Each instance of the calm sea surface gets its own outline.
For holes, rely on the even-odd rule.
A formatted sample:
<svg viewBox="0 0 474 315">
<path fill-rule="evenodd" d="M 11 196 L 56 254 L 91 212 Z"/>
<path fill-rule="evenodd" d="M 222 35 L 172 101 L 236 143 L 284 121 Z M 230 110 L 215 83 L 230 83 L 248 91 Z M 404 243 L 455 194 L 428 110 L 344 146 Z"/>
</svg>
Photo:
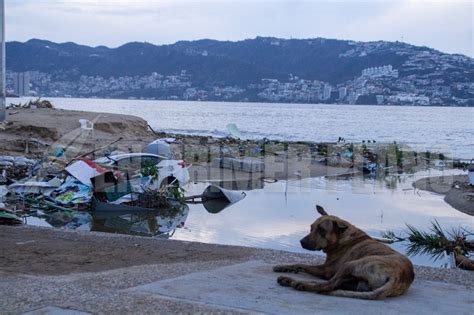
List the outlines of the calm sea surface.
<svg viewBox="0 0 474 315">
<path fill-rule="evenodd" d="M 228 135 L 227 125 L 232 123 L 236 125 L 244 138 L 266 138 L 283 140 L 322 141 L 336 141 L 340 136 L 351 142 L 373 139 L 379 142 L 393 142 L 406 143 L 422 150 L 441 151 L 452 155 L 457 158 L 474 159 L 474 108 L 446 107 L 355 106 L 347 105 L 243 103 L 163 101 L 92 99 L 49 98 L 57 108 L 126 114 L 139 116 L 147 120 L 152 127 L 158 130 L 178 133 L 223 136 Z M 19 99 L 9 99 L 8 101 L 17 103 Z"/>
</svg>

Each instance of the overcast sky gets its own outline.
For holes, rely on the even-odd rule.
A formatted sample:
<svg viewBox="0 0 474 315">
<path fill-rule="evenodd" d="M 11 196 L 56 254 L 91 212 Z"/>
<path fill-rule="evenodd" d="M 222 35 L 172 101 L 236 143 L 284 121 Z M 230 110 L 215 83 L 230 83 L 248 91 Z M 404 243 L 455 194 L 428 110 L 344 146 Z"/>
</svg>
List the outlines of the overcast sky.
<svg viewBox="0 0 474 315">
<path fill-rule="evenodd" d="M 413 0 L 375 0 L 362 2 L 353 0 L 338 1 L 300 0 L 153 0 L 6 0 L 6 40 L 25 41 L 32 38 L 46 39 L 57 42 L 71 41 L 92 46 L 103 45 L 115 47 L 130 41 L 143 41 L 159 44 L 173 43 L 179 40 L 190 40 L 208 38 L 223 40 L 238 40 L 260 36 L 271 36 L 287 38 L 309 38 L 320 37 L 366 41 L 379 40 L 401 40 L 412 44 L 429 46 L 445 52 L 460 53 L 474 57 L 473 31 L 474 25 L 474 6 L 472 0 L 441 0 L 435 1 Z"/>
</svg>

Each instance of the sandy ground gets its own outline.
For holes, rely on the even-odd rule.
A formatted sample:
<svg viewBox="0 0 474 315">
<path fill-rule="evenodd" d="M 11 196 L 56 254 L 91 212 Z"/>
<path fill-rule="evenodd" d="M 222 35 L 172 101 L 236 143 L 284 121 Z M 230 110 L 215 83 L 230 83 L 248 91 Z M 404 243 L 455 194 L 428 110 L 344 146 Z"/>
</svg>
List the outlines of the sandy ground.
<svg viewBox="0 0 474 315">
<path fill-rule="evenodd" d="M 24 154 L 31 157 L 42 157 L 48 150 L 56 145 L 70 146 L 71 155 L 77 152 L 86 152 L 92 149 L 113 141 L 121 137 L 125 138 L 119 144 L 122 149 L 127 149 L 132 146 L 140 146 L 155 139 L 153 133 L 148 129 L 146 121 L 134 116 L 53 109 L 9 109 L 7 113 L 7 122 L 0 125 L 0 152 L 5 155 L 9 154 L 16 155 Z M 79 119 L 85 119 L 94 123 L 94 132 L 81 131 Z"/>
<path fill-rule="evenodd" d="M 99 236 L 93 234 L 89 235 L 84 233 L 66 233 L 59 230 L 43 228 L 37 229 L 26 227 L 11 228 L 7 227 L 0 227 L 0 235 L 2 250 L 0 257 L 0 271 L 10 274 L 15 273 L 50 275 L 58 275 L 79 272 L 94 272 L 139 265 L 155 264 L 193 261 L 236 260 L 245 260 L 255 254 L 256 250 L 251 248 L 234 248 L 230 249 L 226 246 L 216 246 L 197 243 L 155 240 L 146 238 L 114 237 L 107 234 Z"/>
<path fill-rule="evenodd" d="M 101 233 L 90 233 L 29 227 L 9 227 L 1 226 L 0 231 L 1 250 L 0 255 L 0 307 L 2 314 L 16 314 L 37 309 L 42 307 L 51 306 L 100 314 L 135 313 L 151 314 L 156 313 L 194 313 L 199 312 L 252 313 L 251 310 L 242 309 L 239 303 L 231 304 L 232 308 L 197 302 L 185 298 L 178 299 L 150 294 L 138 294 L 128 290 L 134 287 L 205 271 L 209 271 L 209 281 L 219 280 L 221 267 L 237 265 L 245 262 L 260 261 L 268 265 L 297 262 L 308 263 L 320 263 L 323 257 L 312 254 L 299 254 L 270 250 L 231 246 L 227 246 L 127 236 Z M 424 280 L 448 284 L 463 292 L 473 292 L 474 272 L 423 267 L 415 267 L 418 289 Z M 344 312 L 344 309 L 338 308 L 337 298 L 332 305 L 335 311 Z M 263 290 L 258 292 L 259 298 L 265 301 L 267 293 Z M 361 301 L 351 300 L 350 304 L 362 306 Z M 184 278 L 180 278 L 187 287 L 191 286 Z M 270 283 L 275 286 L 273 277 L 270 273 Z M 289 294 L 302 294 L 292 290 Z M 244 275 L 234 274 L 240 278 Z M 473 303 L 471 299 L 465 303 Z M 276 294 L 269 291 L 268 295 Z M 449 289 L 445 294 L 449 296 Z"/>
<path fill-rule="evenodd" d="M 413 186 L 419 189 L 445 195 L 444 200 L 454 208 L 469 215 L 474 216 L 474 188 L 468 184 L 468 175 L 458 175 L 456 176 L 443 176 L 424 178 L 420 179 L 413 183 Z"/>
</svg>

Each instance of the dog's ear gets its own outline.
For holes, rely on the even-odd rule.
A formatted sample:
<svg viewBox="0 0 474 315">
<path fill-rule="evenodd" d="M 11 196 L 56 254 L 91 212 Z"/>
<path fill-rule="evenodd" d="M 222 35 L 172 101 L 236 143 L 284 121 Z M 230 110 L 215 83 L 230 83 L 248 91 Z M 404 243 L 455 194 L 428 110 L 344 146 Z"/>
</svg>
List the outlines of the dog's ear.
<svg viewBox="0 0 474 315">
<path fill-rule="evenodd" d="M 328 215 L 328 214 L 323 207 L 322 207 L 318 205 L 316 205 L 317 212 L 321 215 L 323 216 Z"/>
<path fill-rule="evenodd" d="M 332 231 L 335 227 L 335 222 L 334 222 L 331 220 L 323 220 L 323 222 L 321 222 L 320 227 L 323 230 L 327 233 L 332 232 Z"/>
<path fill-rule="evenodd" d="M 348 225 L 345 223 L 341 221 L 336 221 L 338 222 L 335 222 L 336 227 L 338 231 L 342 233 L 343 232 L 348 228 Z"/>
</svg>

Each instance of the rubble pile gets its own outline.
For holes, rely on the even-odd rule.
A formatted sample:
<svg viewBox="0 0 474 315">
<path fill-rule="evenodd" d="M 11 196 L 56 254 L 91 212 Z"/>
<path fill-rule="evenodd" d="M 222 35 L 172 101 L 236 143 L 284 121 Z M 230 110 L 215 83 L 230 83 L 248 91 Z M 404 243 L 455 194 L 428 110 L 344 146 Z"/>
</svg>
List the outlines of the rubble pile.
<svg viewBox="0 0 474 315">
<path fill-rule="evenodd" d="M 53 105 L 50 101 L 46 100 L 41 100 L 41 98 L 39 98 L 35 100 L 31 100 L 24 104 L 20 103 L 16 104 L 11 104 L 6 107 L 9 109 L 54 109 Z"/>
<path fill-rule="evenodd" d="M 101 209 L 116 211 L 129 210 L 146 210 L 166 207 L 182 200 L 182 191 L 176 189 L 176 185 L 164 186 L 157 186 L 154 182 L 159 171 L 155 164 L 146 168 L 155 167 L 156 171 L 152 174 L 146 175 L 141 164 L 137 169 L 129 168 L 118 169 L 117 165 L 97 164 L 101 161 L 109 162 L 109 157 L 104 157 L 93 162 L 85 157 L 75 158 L 68 162 L 63 155 L 48 157 L 43 160 L 34 160 L 23 157 L 0 156 L 0 224 L 22 224 L 22 218 L 33 213 L 38 217 L 43 217 L 50 225 L 71 228 L 77 228 L 83 225 L 90 224 L 92 220 L 89 213 Z M 134 157 L 134 153 L 130 153 L 130 160 Z"/>
<path fill-rule="evenodd" d="M 17 180 L 25 178 L 30 177 L 38 166 L 38 161 L 21 156 L 16 157 L 6 156 L 0 156 L 0 185 L 6 183 L 8 179 Z"/>
</svg>

